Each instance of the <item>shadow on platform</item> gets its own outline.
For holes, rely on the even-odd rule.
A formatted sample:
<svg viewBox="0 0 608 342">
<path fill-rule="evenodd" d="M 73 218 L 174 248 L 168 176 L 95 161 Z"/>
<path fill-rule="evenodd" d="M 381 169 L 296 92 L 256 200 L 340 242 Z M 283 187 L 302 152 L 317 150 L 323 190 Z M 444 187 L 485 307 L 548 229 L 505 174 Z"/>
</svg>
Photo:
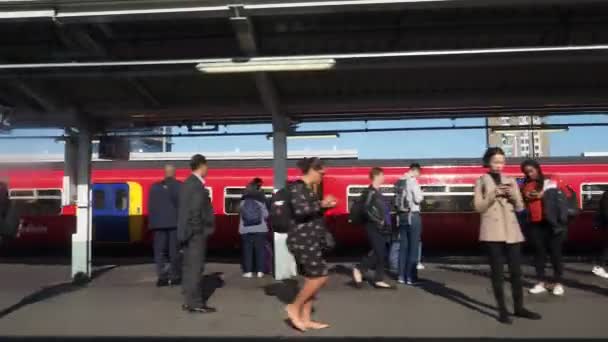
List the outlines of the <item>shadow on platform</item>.
<svg viewBox="0 0 608 342">
<path fill-rule="evenodd" d="M 601 287 L 591 284 L 585 283 L 579 282 L 581 281 L 566 278 L 562 278 L 562 283 L 565 287 L 570 288 L 581 290 L 604 296 L 608 296 L 608 287 Z M 440 269 L 453 272 L 457 272 L 469 274 L 487 278 L 489 279 L 490 275 L 489 271 L 482 270 L 466 269 L 453 266 L 439 266 L 439 270 Z M 534 286 L 535 282 L 528 279 L 524 279 L 524 287 L 530 287 Z M 511 277 L 505 277 L 505 281 L 509 281 Z M 569 272 L 572 270 L 569 268 L 565 269 Z M 575 273 L 582 272 L 577 270 Z M 586 276 L 590 273 L 585 273 Z"/>
<path fill-rule="evenodd" d="M 86 287 L 89 282 L 78 279 L 74 281 L 61 283 L 55 285 L 47 286 L 25 297 L 15 304 L 0 311 L 0 319 L 1 319 L 29 305 L 35 304 L 61 295 L 74 292 Z M 92 280 L 108 272 L 117 266 L 110 266 L 98 269 L 92 272 L 91 279 Z"/>
</svg>

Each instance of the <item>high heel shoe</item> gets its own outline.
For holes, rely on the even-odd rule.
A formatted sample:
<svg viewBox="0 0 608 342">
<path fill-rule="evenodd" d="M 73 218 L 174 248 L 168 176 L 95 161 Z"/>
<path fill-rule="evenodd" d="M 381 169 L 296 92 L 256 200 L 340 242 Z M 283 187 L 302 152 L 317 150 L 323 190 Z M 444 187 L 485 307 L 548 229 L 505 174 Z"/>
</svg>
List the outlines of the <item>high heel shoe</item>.
<svg viewBox="0 0 608 342">
<path fill-rule="evenodd" d="M 363 280 L 363 276 L 360 270 L 356 268 L 353 268 L 352 275 L 354 286 L 357 288 L 361 288 L 362 286 Z"/>
<path fill-rule="evenodd" d="M 388 284 L 384 282 L 374 282 L 373 284 L 374 288 L 378 289 L 391 290 L 395 289 L 395 287 Z"/>
</svg>

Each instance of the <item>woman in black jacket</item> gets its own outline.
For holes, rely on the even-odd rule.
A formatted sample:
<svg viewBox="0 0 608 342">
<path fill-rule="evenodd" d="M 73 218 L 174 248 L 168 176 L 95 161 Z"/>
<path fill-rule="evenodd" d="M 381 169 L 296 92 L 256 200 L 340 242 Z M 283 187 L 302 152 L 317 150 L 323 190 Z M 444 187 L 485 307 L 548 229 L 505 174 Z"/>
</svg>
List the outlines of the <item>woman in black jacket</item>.
<svg viewBox="0 0 608 342">
<path fill-rule="evenodd" d="M 380 187 L 384 181 L 384 171 L 380 168 L 376 167 L 371 169 L 369 176 L 372 183 L 366 191 L 361 195 L 365 202 L 364 206 L 365 212 L 365 228 L 369 242 L 372 248 L 372 253 L 363 258 L 363 259 L 358 267 L 353 268 L 353 280 L 358 288 L 363 283 L 363 274 L 371 268 L 375 269 L 374 287 L 380 289 L 393 289 L 394 287 L 384 281 L 387 246 L 388 241 L 392 232 L 391 227 L 391 219 L 390 208 L 380 191 Z"/>
<path fill-rule="evenodd" d="M 301 331 L 323 329 L 330 326 L 327 324 L 311 320 L 312 307 L 314 299 L 321 288 L 327 282 L 328 276 L 327 264 L 323 256 L 323 249 L 325 248 L 327 231 L 324 221 L 323 210 L 335 207 L 336 201 L 334 197 L 330 195 L 320 200 L 313 188 L 321 183 L 324 172 L 324 166 L 319 158 L 306 158 L 297 164 L 303 174 L 300 180 L 289 186 L 289 192 L 293 218 L 294 222 L 288 233 L 287 244 L 288 249 L 294 256 L 305 281 L 303 286 L 292 303 L 288 305 L 285 309 L 293 327 Z"/>
</svg>

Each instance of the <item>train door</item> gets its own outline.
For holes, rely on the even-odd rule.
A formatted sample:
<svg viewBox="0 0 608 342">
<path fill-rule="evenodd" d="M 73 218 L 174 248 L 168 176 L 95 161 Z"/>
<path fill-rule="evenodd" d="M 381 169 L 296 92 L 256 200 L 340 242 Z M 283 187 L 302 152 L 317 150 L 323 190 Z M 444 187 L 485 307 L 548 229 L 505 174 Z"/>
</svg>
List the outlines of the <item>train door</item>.
<svg viewBox="0 0 608 342">
<path fill-rule="evenodd" d="M 143 224 L 141 203 L 142 195 L 141 186 L 136 183 L 129 182 L 123 183 L 94 184 L 92 192 L 93 218 L 93 231 L 94 241 L 99 242 L 127 243 L 141 241 L 142 237 L 142 228 Z"/>
</svg>

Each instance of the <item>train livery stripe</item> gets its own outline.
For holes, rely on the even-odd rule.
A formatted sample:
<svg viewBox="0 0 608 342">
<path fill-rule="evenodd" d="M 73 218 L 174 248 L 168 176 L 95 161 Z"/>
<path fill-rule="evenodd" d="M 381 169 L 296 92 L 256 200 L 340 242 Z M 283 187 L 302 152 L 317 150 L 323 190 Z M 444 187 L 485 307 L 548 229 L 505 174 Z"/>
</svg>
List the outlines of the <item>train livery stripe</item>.
<svg viewBox="0 0 608 342">
<path fill-rule="evenodd" d="M 143 194 L 142 187 L 139 183 L 135 182 L 127 182 L 129 189 L 129 238 L 130 242 L 141 242 L 143 238 L 143 209 L 142 205 L 143 199 Z"/>
</svg>

